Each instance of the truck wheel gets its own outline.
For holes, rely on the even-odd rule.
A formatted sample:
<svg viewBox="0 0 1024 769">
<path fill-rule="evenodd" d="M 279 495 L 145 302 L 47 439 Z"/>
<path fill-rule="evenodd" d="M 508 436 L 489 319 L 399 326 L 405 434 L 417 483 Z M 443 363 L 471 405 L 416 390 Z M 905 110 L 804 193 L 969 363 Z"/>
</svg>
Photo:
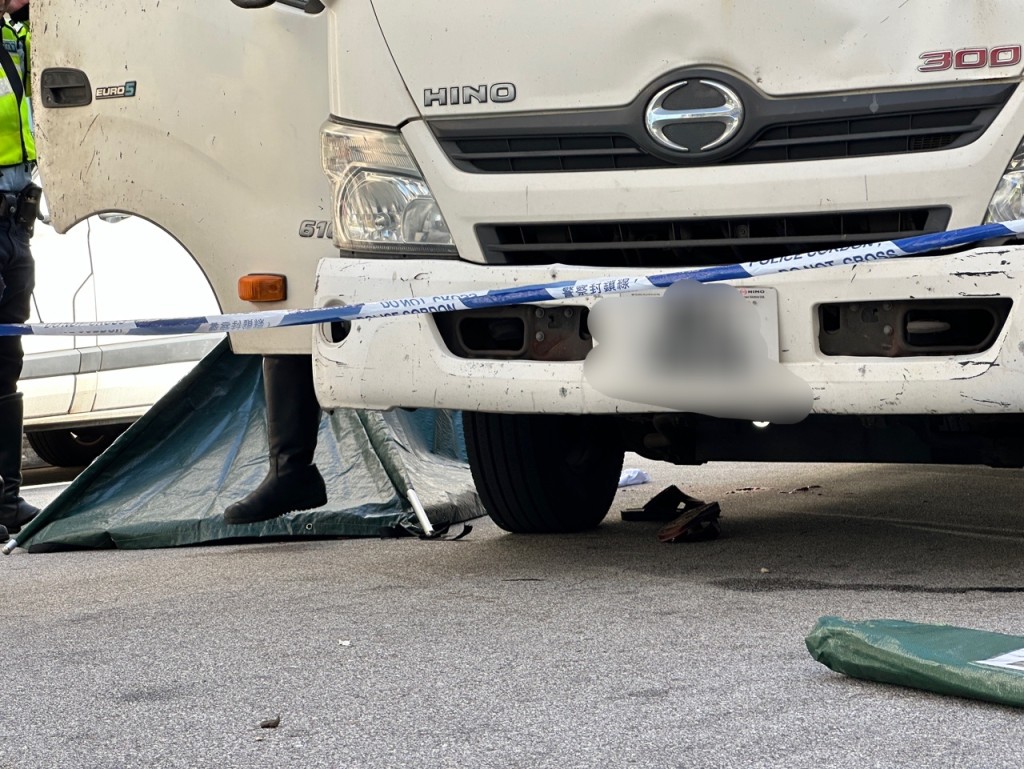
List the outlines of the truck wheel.
<svg viewBox="0 0 1024 769">
<path fill-rule="evenodd" d="M 103 452 L 126 429 L 128 425 L 106 425 L 106 426 L 34 431 L 26 434 L 29 443 L 38 456 L 49 464 L 60 467 L 79 467 L 87 465 Z"/>
<path fill-rule="evenodd" d="M 609 422 L 593 416 L 538 415 L 509 415 L 466 412 L 464 416 L 464 429 L 469 460 L 476 487 L 491 518 L 501 528 L 514 533 L 548 533 L 580 531 L 596 527 L 607 514 L 615 495 L 625 451 L 609 428 Z"/>
</svg>

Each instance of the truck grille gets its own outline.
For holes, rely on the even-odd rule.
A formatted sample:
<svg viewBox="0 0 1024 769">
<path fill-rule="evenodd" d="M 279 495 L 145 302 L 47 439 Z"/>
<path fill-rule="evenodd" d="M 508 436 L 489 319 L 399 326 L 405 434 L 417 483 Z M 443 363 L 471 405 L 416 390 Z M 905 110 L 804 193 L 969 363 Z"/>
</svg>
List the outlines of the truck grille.
<svg viewBox="0 0 1024 769">
<path fill-rule="evenodd" d="M 643 128 L 643 99 L 625 108 L 584 112 L 433 120 L 429 125 L 453 165 L 466 172 L 492 174 L 597 171 L 660 168 L 709 164 L 743 164 L 789 162 L 925 152 L 965 146 L 983 134 L 1016 87 L 1003 84 L 975 84 L 900 92 L 861 93 L 851 97 L 821 96 L 769 100 L 763 96 L 748 95 L 747 138 L 737 140 L 734 152 L 705 161 L 688 154 L 668 152 L 654 143 Z"/>
<path fill-rule="evenodd" d="M 582 266 L 619 267 L 697 267 L 753 261 L 804 252 L 912 236 L 945 230 L 951 214 L 948 207 L 746 217 L 622 221 L 553 224 L 479 225 L 476 231 L 488 264 L 534 265 L 559 263 Z"/>
</svg>

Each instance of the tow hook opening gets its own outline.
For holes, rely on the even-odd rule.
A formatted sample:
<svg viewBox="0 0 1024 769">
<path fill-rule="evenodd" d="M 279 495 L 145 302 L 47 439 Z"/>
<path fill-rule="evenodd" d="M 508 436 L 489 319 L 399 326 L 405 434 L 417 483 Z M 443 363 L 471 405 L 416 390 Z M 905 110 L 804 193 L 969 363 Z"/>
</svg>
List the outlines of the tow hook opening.
<svg viewBox="0 0 1024 769">
<path fill-rule="evenodd" d="M 327 341 L 333 344 L 340 344 L 349 336 L 352 330 L 352 322 L 349 320 L 340 320 L 321 324 L 320 328 L 320 332 Z M 325 307 L 342 307 L 346 304 L 338 300 L 331 300 L 325 303 Z"/>
<path fill-rule="evenodd" d="M 328 338 L 334 344 L 338 344 L 345 340 L 350 334 L 352 327 L 351 321 L 346 320 L 330 322 L 328 330 Z"/>
<path fill-rule="evenodd" d="M 552 308 L 530 305 L 516 305 L 508 307 L 437 313 L 432 316 L 449 351 L 457 357 L 471 359 L 513 359 L 555 361 L 572 361 L 583 360 L 594 344 L 587 326 L 588 307 L 584 306 L 561 305 Z"/>
<path fill-rule="evenodd" d="M 1012 303 L 1009 297 L 967 297 L 960 299 L 908 300 L 832 303 L 818 305 L 819 347 L 823 354 L 831 356 L 880 356 L 889 357 L 932 356 L 979 353 L 991 347 L 1006 322 Z"/>
</svg>

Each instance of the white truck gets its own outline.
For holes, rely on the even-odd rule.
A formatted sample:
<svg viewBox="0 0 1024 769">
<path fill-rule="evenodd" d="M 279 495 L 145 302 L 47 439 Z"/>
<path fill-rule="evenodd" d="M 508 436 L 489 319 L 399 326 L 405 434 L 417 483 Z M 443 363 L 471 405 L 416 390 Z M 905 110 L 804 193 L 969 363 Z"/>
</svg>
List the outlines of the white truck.
<svg viewBox="0 0 1024 769">
<path fill-rule="evenodd" d="M 794 0 L 636 0 L 626 3 L 531 0 L 323 0 L 33 1 L 36 98 L 43 173 L 58 228 L 98 211 L 121 210 L 154 220 L 180 240 L 205 269 L 224 311 L 252 307 L 238 298 L 235 281 L 252 272 L 286 273 L 289 293 L 282 306 L 337 305 L 760 260 L 1022 217 L 1024 18 L 1011 0 L 886 1 Z M 754 424 L 609 397 L 589 383 L 582 363 L 594 345 L 587 323 L 591 300 L 326 324 L 311 333 L 317 388 L 323 407 L 464 409 L 471 466 L 483 500 L 498 525 L 517 533 L 578 530 L 599 524 L 611 504 L 625 449 L 683 464 L 720 460 L 950 462 L 1024 465 L 1024 321 L 1015 307 L 1022 291 L 1020 248 L 990 243 L 944 255 L 753 278 L 736 284 L 759 289 L 764 337 L 778 342 L 778 361 L 813 390 L 813 413 L 797 424 Z M 238 352 L 308 352 L 309 330 L 234 335 Z M 168 291 L 158 280 L 140 290 Z"/>
</svg>

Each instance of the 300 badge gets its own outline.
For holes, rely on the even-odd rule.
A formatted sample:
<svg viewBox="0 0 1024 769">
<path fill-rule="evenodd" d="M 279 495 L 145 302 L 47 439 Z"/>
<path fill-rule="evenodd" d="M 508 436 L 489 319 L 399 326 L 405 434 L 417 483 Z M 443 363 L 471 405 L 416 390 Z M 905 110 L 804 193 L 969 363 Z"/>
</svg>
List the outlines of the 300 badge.
<svg viewBox="0 0 1024 769">
<path fill-rule="evenodd" d="M 919 72 L 935 72 L 953 69 L 971 69 L 1007 67 L 1015 67 L 1022 62 L 1022 46 L 1018 44 L 997 46 L 990 49 L 984 48 L 963 48 L 956 50 L 949 49 L 923 52 L 919 57 L 924 63 L 917 68 Z"/>
<path fill-rule="evenodd" d="M 300 237 L 307 238 L 333 238 L 333 223 L 325 220 L 304 220 L 301 221 L 298 233 Z"/>
</svg>

